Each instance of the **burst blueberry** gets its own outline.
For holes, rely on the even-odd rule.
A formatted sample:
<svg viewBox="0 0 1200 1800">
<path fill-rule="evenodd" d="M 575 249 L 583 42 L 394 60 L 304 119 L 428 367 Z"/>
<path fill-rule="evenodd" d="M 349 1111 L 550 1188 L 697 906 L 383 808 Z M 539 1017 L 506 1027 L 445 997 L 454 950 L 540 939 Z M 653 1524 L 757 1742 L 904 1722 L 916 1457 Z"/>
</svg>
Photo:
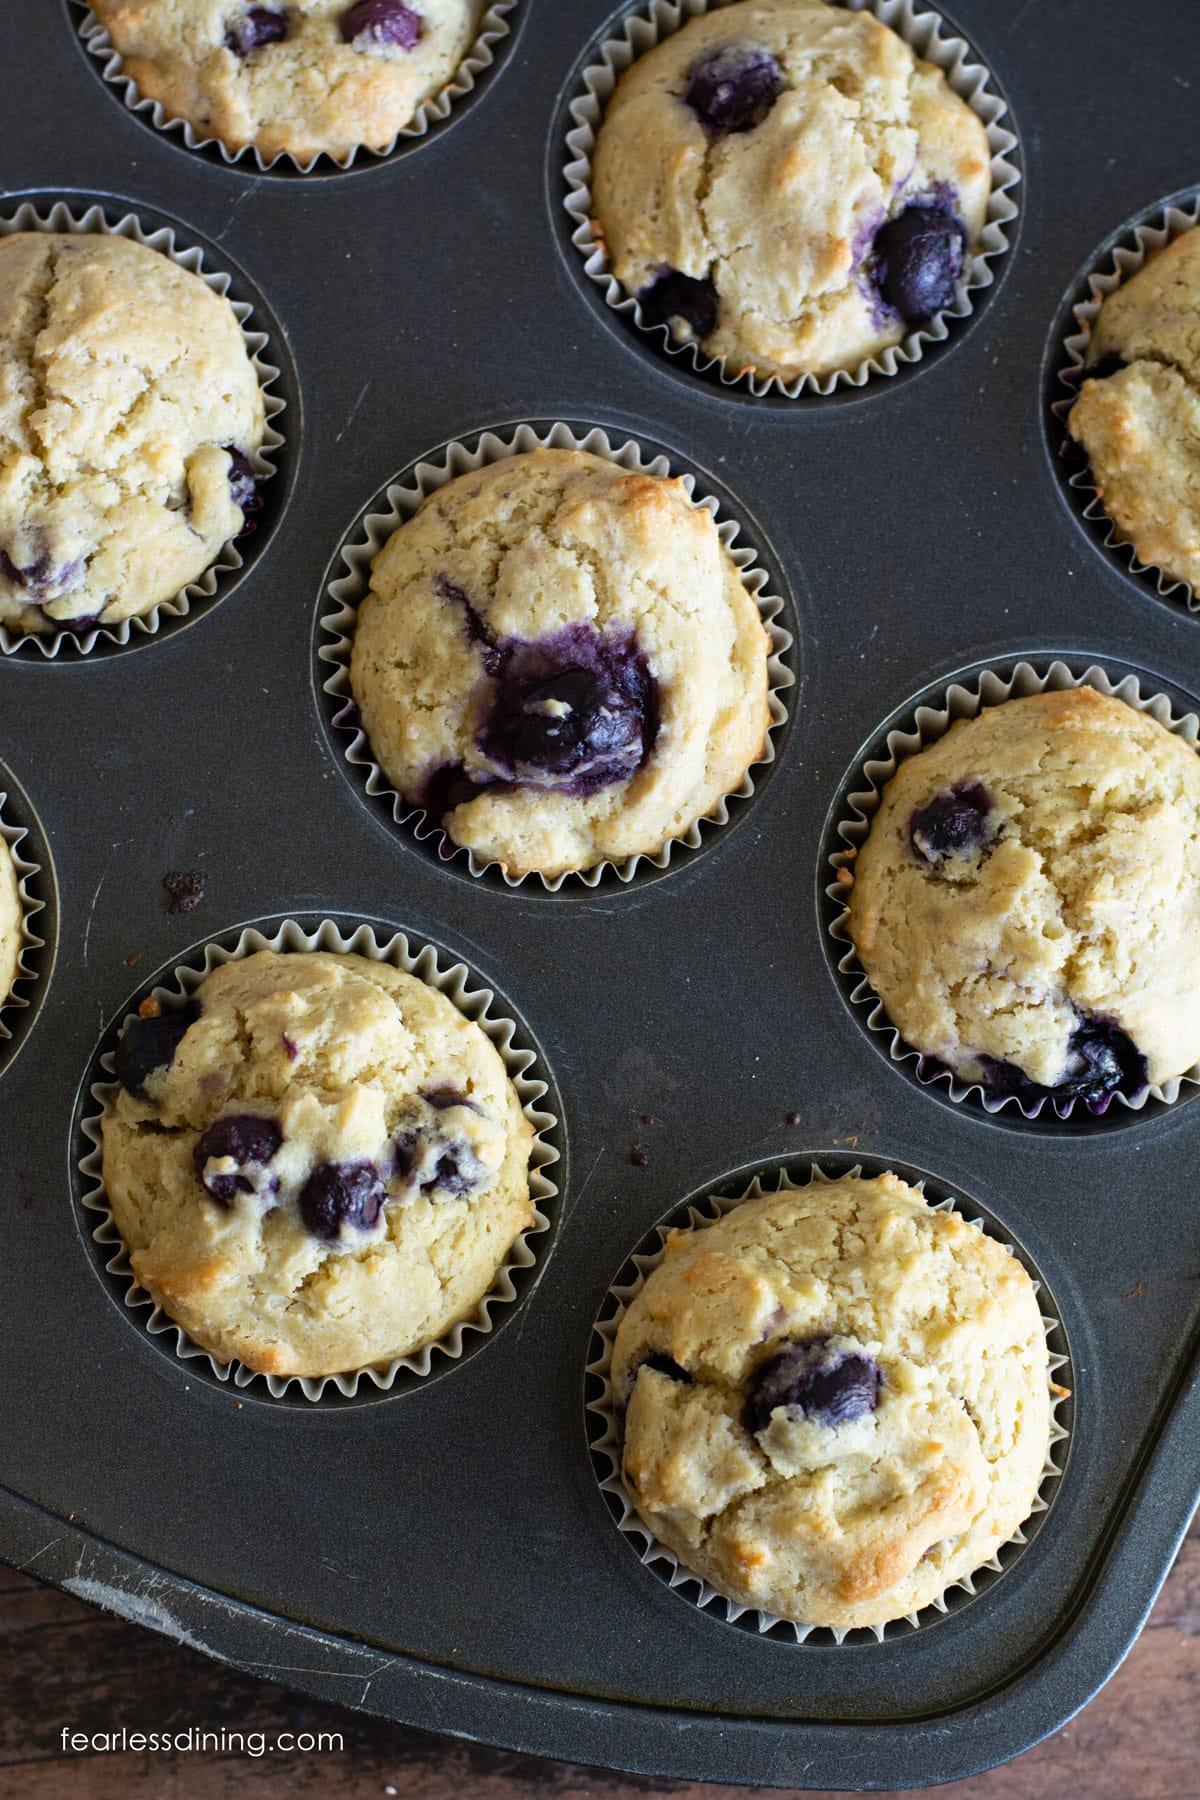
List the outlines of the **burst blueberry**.
<svg viewBox="0 0 1200 1800">
<path fill-rule="evenodd" d="M 344 1227 L 365 1232 L 373 1230 L 378 1223 L 387 1195 L 378 1170 L 369 1160 L 355 1163 L 320 1163 L 312 1172 L 300 1193 L 298 1204 L 303 1223 L 314 1236 L 327 1241 L 336 1241 Z"/>
<path fill-rule="evenodd" d="M 542 639 L 526 642 L 511 640 L 503 644 L 491 717 L 481 734 L 481 749 L 508 780 L 541 782 L 583 794 L 631 777 L 650 753 L 658 728 L 657 687 L 631 634 L 602 634 L 590 625 L 573 625 Z"/>
<path fill-rule="evenodd" d="M 137 1017 L 130 1021 L 117 1046 L 114 1062 L 117 1079 L 131 1096 L 144 1100 L 146 1096 L 145 1083 L 149 1076 L 170 1064 L 188 1029 L 201 1016 L 197 1002 L 189 1001 L 182 1006 L 153 1017 Z"/>
<path fill-rule="evenodd" d="M 864 1417 L 876 1408 L 883 1383 L 875 1360 L 864 1351 L 851 1350 L 827 1337 L 790 1342 L 755 1368 L 744 1401 L 743 1418 L 747 1431 L 754 1435 L 766 1428 L 775 1409 L 786 1408 L 821 1426 L 835 1428 Z"/>
<path fill-rule="evenodd" d="M 343 42 L 350 43 L 361 40 L 384 46 L 396 46 L 412 51 L 421 37 L 422 23 L 420 14 L 400 0 L 358 0 L 340 16 L 339 29 Z"/>
<path fill-rule="evenodd" d="M 643 324 L 650 326 L 665 326 L 677 332 L 677 321 L 683 321 L 697 341 L 704 342 L 716 331 L 719 315 L 719 300 L 715 286 L 709 277 L 691 277 L 668 267 L 638 292 Z"/>
<path fill-rule="evenodd" d="M 934 868 L 952 857 L 969 855 L 988 847 L 993 837 L 989 822 L 995 806 L 992 797 L 981 782 L 963 783 L 934 796 L 925 806 L 915 810 L 910 818 L 909 833 L 912 849 L 924 861 Z"/>
<path fill-rule="evenodd" d="M 964 268 L 967 236 L 963 223 L 950 206 L 938 200 L 914 203 L 882 225 L 875 235 L 871 274 L 883 302 L 907 323 L 919 323 L 952 304 Z"/>
<path fill-rule="evenodd" d="M 984 1085 L 992 1095 L 1016 1097 L 1028 1106 L 1047 1100 L 1059 1102 L 1081 1099 L 1095 1113 L 1104 1113 L 1116 1092 L 1135 1100 L 1148 1086 L 1148 1062 L 1125 1031 L 1111 1018 L 1084 1015 L 1069 1037 L 1067 1063 L 1059 1080 L 1053 1086 L 1034 1082 L 1014 1063 L 990 1057 L 980 1058 L 985 1071 Z"/>
<path fill-rule="evenodd" d="M 690 71 L 686 102 L 709 129 L 720 134 L 744 133 L 760 125 L 771 111 L 783 86 L 783 75 L 774 57 L 763 46 L 737 43 L 719 46 L 697 61 Z"/>
<path fill-rule="evenodd" d="M 290 33 L 290 24 L 286 13 L 278 9 L 253 4 L 245 9 L 244 13 L 230 23 L 226 32 L 226 46 L 239 57 L 245 57 L 255 50 L 287 39 Z"/>
<path fill-rule="evenodd" d="M 244 452 L 233 446 L 227 446 L 230 463 L 227 479 L 233 503 L 243 512 L 244 522 L 241 535 L 246 535 L 255 528 L 249 521 L 249 516 L 261 510 L 263 503 L 258 476 L 250 459 Z"/>
<path fill-rule="evenodd" d="M 238 1193 L 272 1194 L 278 1191 L 279 1177 L 262 1173 L 282 1144 L 282 1132 L 277 1120 L 251 1114 L 238 1114 L 219 1117 L 202 1132 L 193 1148 L 193 1163 L 198 1177 L 212 1197 L 227 1207 Z M 227 1161 L 238 1164 L 238 1171 L 206 1172 L 209 1161 Z M 259 1170 L 259 1175 L 242 1174 L 241 1170 Z"/>
</svg>

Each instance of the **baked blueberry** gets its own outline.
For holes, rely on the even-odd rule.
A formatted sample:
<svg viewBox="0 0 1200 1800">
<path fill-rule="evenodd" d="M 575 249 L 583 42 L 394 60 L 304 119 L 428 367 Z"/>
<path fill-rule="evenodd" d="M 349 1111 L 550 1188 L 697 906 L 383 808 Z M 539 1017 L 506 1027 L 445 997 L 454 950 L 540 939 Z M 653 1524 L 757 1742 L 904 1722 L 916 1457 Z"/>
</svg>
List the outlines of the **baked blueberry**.
<svg viewBox="0 0 1200 1800">
<path fill-rule="evenodd" d="M 22 565 L 17 563 L 7 551 L 0 549 L 0 578 L 27 593 L 33 601 L 38 603 L 60 598 L 79 585 L 84 576 L 86 565 L 83 558 L 73 559 L 62 566 L 56 566 L 49 551 L 45 550 L 31 563 Z M 51 621 L 68 629 L 65 621 Z M 37 536 L 44 540 L 44 534 L 38 531 Z"/>
<path fill-rule="evenodd" d="M 457 1198 L 478 1186 L 488 1172 L 466 1140 L 454 1140 L 439 1150 L 433 1173 L 421 1183 L 422 1193 L 449 1195 Z"/>
<path fill-rule="evenodd" d="M 946 202 L 937 200 L 915 202 L 886 222 L 875 233 L 871 275 L 884 303 L 908 323 L 919 323 L 952 304 L 965 261 L 966 230 L 961 219 Z"/>
<path fill-rule="evenodd" d="M 320 1163 L 312 1172 L 299 1195 L 299 1208 L 304 1224 L 314 1236 L 330 1241 L 336 1240 L 344 1227 L 366 1232 L 373 1230 L 378 1223 L 387 1195 L 378 1169 L 369 1160 L 350 1164 Z"/>
<path fill-rule="evenodd" d="M 228 1207 L 237 1193 L 273 1194 L 278 1191 L 279 1177 L 266 1173 L 266 1167 L 282 1144 L 282 1132 L 276 1120 L 252 1114 L 238 1114 L 219 1117 L 203 1131 L 193 1147 L 193 1162 L 197 1176 L 213 1198 Z M 208 1163 L 230 1161 L 238 1165 L 237 1170 L 209 1171 Z"/>
<path fill-rule="evenodd" d="M 339 31 L 344 42 L 349 43 L 362 39 L 374 44 L 398 46 L 406 50 L 412 50 L 419 40 L 422 29 L 421 15 L 401 0 L 357 0 L 340 16 Z"/>
<path fill-rule="evenodd" d="M 467 1096 L 458 1090 L 448 1085 L 422 1090 L 421 1097 L 429 1105 L 437 1111 L 442 1111 L 453 1107 L 464 1106 L 476 1111 L 478 1110 Z"/>
<path fill-rule="evenodd" d="M 243 58 L 260 47 L 287 40 L 290 28 L 286 12 L 271 7 L 252 5 L 239 17 L 230 23 L 226 32 L 226 46 L 238 56 Z"/>
<path fill-rule="evenodd" d="M 774 57 L 761 45 L 737 43 L 720 46 L 698 60 L 691 68 L 685 101 L 708 128 L 721 135 L 747 132 L 760 124 L 770 112 L 783 86 L 783 75 Z"/>
<path fill-rule="evenodd" d="M 994 808 L 992 797 L 982 783 L 976 781 L 958 785 L 933 797 L 927 804 L 912 813 L 909 829 L 910 842 L 916 854 L 934 868 L 947 859 L 980 851 L 990 844 L 993 834 L 989 827 L 989 820 Z"/>
<path fill-rule="evenodd" d="M 637 295 L 644 324 L 650 326 L 664 325 L 673 330 L 675 321 L 683 320 L 697 341 L 703 342 L 715 332 L 719 316 L 719 300 L 715 286 L 709 277 L 691 277 L 671 268 L 665 268 L 654 280 L 640 290 Z"/>
<path fill-rule="evenodd" d="M 585 793 L 631 777 L 652 749 L 658 726 L 657 689 L 632 634 L 603 636 L 591 625 L 572 625 L 546 638 L 530 641 L 509 640 L 503 644 L 491 717 L 480 736 L 481 748 L 507 779 L 561 787 L 565 782 L 574 793 Z"/>
<path fill-rule="evenodd" d="M 1148 1085 L 1148 1063 L 1126 1032 L 1111 1018 L 1084 1016 L 1069 1038 L 1067 1067 L 1053 1087 L 1032 1081 L 1016 1064 L 991 1057 L 980 1058 L 986 1072 L 984 1084 L 991 1094 L 1013 1096 L 1029 1104 L 1048 1099 L 1058 1101 L 1082 1099 L 1094 1113 L 1104 1113 L 1116 1092 L 1134 1100 Z"/>
<path fill-rule="evenodd" d="M 188 1001 L 181 1007 L 150 1017 L 132 1019 L 119 1040 L 114 1059 L 116 1078 L 129 1094 L 138 1099 L 146 1099 L 145 1084 L 148 1077 L 159 1069 L 169 1066 L 187 1030 L 200 1017 L 200 1009 L 195 1001 Z"/>
<path fill-rule="evenodd" d="M 258 476 L 249 457 L 241 450 L 233 446 L 229 446 L 230 467 L 228 473 L 228 482 L 233 503 L 242 511 L 245 522 L 239 535 L 248 535 L 254 528 L 248 516 L 261 510 L 263 503 Z"/>
<path fill-rule="evenodd" d="M 743 1421 L 752 1435 L 765 1429 L 777 1407 L 791 1409 L 818 1425 L 838 1428 L 875 1410 L 883 1383 L 877 1363 L 866 1352 L 851 1350 L 826 1336 L 813 1339 L 789 1343 L 758 1366 L 751 1377 L 744 1404 Z"/>
</svg>

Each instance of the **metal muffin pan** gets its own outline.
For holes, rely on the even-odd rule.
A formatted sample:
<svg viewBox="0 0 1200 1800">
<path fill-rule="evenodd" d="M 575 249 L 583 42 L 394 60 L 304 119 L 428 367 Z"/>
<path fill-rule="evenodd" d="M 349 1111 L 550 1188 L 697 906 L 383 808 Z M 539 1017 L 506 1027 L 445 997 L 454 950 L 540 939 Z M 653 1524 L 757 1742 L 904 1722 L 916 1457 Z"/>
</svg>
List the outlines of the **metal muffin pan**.
<svg viewBox="0 0 1200 1800">
<path fill-rule="evenodd" d="M 518 47 L 420 153 L 331 180 L 269 181 L 178 150 L 104 92 L 63 8 L 0 11 L 0 58 L 9 74 L 1 198 L 85 191 L 178 224 L 261 292 L 299 375 L 286 421 L 293 491 L 229 598 L 129 656 L 0 660 L 0 758 L 32 795 L 52 846 L 62 916 L 58 955 L 21 1056 L 3 1071 L 5 1257 L 0 1268 L 0 1554 L 34 1574 L 293 1687 L 413 1723 L 538 1753 L 686 1778 L 865 1790 L 952 1780 L 1011 1756 L 1061 1724 L 1113 1672 L 1150 1607 L 1200 1490 L 1199 1109 L 1179 1105 L 1110 1133 L 1047 1136 L 938 1102 L 878 1056 L 833 981 L 816 904 L 825 822 L 844 774 L 894 711 L 965 664 L 1055 654 L 1139 667 L 1164 689 L 1200 695 L 1200 633 L 1181 609 L 1150 605 L 1080 537 L 1045 458 L 1039 365 L 1068 283 L 1108 232 L 1192 177 L 1193 99 L 1175 72 L 1200 58 L 1200 13 L 1165 1 L 1078 0 L 1015 14 L 986 0 L 956 0 L 951 17 L 997 74 L 1023 145 L 1022 233 L 1006 274 L 960 338 L 905 379 L 872 383 L 850 404 L 763 405 L 682 376 L 596 315 L 569 260 L 552 148 L 581 56 L 612 15 L 604 0 L 521 0 Z M 555 1244 L 512 1321 L 458 1367 L 372 1407 L 273 1407 L 197 1378 L 130 1327 L 97 1280 L 76 1228 L 69 1173 L 73 1105 L 98 1035 L 146 973 L 246 919 L 278 914 L 365 915 L 435 943 L 496 984 L 536 1035 L 561 1095 L 569 1171 Z M 980 1203 L 1044 1273 L 1071 1342 L 1077 1391 L 1069 1464 L 1044 1525 L 1005 1575 L 932 1629 L 878 1644 L 790 1644 L 754 1637 L 679 1602 L 615 1530 L 589 1461 L 583 1385 L 593 1321 L 614 1275 L 656 1218 L 729 1170 L 804 1151 L 914 1164 Z M 734 828 L 653 880 L 559 904 L 460 878 L 371 820 L 332 754 L 313 682 L 310 633 L 326 567 L 348 523 L 391 476 L 448 439 L 527 417 L 579 419 L 662 446 L 730 492 L 771 545 L 795 601 L 801 679 L 776 767 Z M 185 919 L 168 914 L 160 877 L 180 868 L 207 875 L 203 906 Z"/>
</svg>

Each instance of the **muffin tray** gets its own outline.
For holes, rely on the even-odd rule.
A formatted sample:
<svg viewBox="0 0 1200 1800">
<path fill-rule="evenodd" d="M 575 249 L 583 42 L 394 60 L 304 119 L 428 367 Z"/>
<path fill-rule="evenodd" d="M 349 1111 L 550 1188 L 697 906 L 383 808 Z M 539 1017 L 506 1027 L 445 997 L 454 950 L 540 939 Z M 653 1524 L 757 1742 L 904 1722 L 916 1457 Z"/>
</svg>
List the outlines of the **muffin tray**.
<svg viewBox="0 0 1200 1800">
<path fill-rule="evenodd" d="M 1005 1759 L 1059 1726 L 1110 1676 L 1144 1621 L 1200 1491 L 1200 1087 L 1185 1082 L 1177 1101 L 1080 1122 L 988 1112 L 911 1078 L 850 1000 L 825 896 L 843 798 L 889 724 L 964 668 L 1095 664 L 1200 713 L 1200 625 L 1082 527 L 1053 452 L 1063 308 L 1109 235 L 1193 177 L 1194 95 L 1182 72 L 1200 62 L 1200 12 L 1165 0 L 1065 0 L 1051 8 L 956 0 L 951 16 L 1008 97 L 1022 171 L 1016 241 L 966 319 L 896 377 L 793 401 L 711 384 L 616 315 L 582 274 L 560 172 L 577 72 L 614 15 L 604 0 L 525 0 L 468 106 L 392 159 L 299 178 L 228 167 L 126 110 L 76 36 L 80 8 L 58 1 L 0 11 L 6 111 L 0 213 L 29 198 L 174 224 L 255 305 L 285 401 L 279 469 L 243 570 L 185 619 L 92 652 L 0 655 L 0 783 L 6 824 L 28 825 L 42 950 L 0 1053 L 6 1253 L 0 1264 L 0 1555 L 35 1575 L 265 1677 L 396 1719 L 546 1755 L 688 1779 L 863 1790 L 947 1782 Z M 1041 1273 L 1072 1358 L 1073 1423 L 1054 1503 L 1004 1572 L 883 1642 L 763 1637 L 704 1612 L 642 1565 L 612 1521 L 590 1453 L 585 1374 L 609 1284 L 655 1222 L 695 1194 L 810 1161 L 927 1170 L 932 1192 L 965 1194 Z M 555 1226 L 531 1279 L 490 1337 L 390 1393 L 313 1403 L 223 1382 L 149 1335 L 105 1273 L 80 1202 L 78 1112 L 104 1032 L 202 941 L 281 916 L 399 929 L 469 967 L 540 1052 L 559 1119 Z M 526 420 L 634 440 L 730 503 L 799 641 L 775 763 L 697 848 L 592 887 L 476 878 L 366 796 L 332 725 L 320 626 L 341 543 L 374 495 L 441 445 Z M 202 871 L 204 900 L 186 916 L 168 913 L 163 875 Z"/>
</svg>

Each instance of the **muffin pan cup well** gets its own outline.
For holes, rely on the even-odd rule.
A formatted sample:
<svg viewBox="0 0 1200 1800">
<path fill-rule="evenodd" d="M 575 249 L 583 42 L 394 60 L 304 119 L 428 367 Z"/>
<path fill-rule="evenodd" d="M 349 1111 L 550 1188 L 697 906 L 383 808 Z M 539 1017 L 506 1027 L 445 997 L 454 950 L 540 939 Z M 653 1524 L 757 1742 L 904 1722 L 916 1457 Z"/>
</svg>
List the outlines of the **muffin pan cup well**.
<svg viewBox="0 0 1200 1800">
<path fill-rule="evenodd" d="M 431 1375 L 443 1374 L 481 1346 L 536 1284 L 552 1245 L 560 1189 L 548 1171 L 561 1160 L 561 1117 L 541 1103 L 554 1092 L 533 1039 L 479 975 L 432 945 L 412 942 L 401 932 L 379 934 L 371 922 L 323 919 L 317 924 L 288 919 L 233 930 L 203 943 L 170 970 L 160 970 L 104 1032 L 81 1085 L 75 1131 L 83 1150 L 77 1161 L 76 1217 L 94 1267 L 131 1322 L 140 1326 L 157 1348 L 189 1365 L 189 1372 L 255 1398 L 299 1403 L 369 1401 L 401 1394 Z M 320 1378 L 259 1374 L 235 1358 L 224 1362 L 191 1340 L 138 1283 L 104 1189 L 102 1174 L 103 1116 L 114 1092 L 113 1053 L 118 1038 L 144 998 L 152 995 L 166 1013 L 183 1003 L 214 968 L 265 949 L 292 952 L 316 950 L 359 955 L 403 969 L 446 996 L 467 1017 L 479 1025 L 501 1055 L 534 1134 L 530 1162 L 530 1192 L 534 1222 L 518 1236 L 473 1315 L 454 1324 L 442 1337 L 386 1364 Z"/>
<path fill-rule="evenodd" d="M 1118 1092 L 1095 1112 L 1079 1099 L 1025 1102 L 1016 1096 L 994 1096 L 908 1044 L 895 1028 L 860 965 L 848 928 L 848 900 L 857 852 L 865 842 L 884 789 L 903 759 L 937 742 L 956 721 L 977 717 L 984 708 L 1036 693 L 1090 686 L 1143 712 L 1196 748 L 1200 731 L 1200 702 L 1177 692 L 1162 692 L 1157 678 L 1147 671 L 1088 663 L 1076 657 L 979 667 L 965 670 L 927 690 L 894 714 L 873 740 L 872 749 L 844 780 L 827 829 L 823 895 L 819 896 L 830 963 L 840 990 L 854 1015 L 892 1065 L 937 1098 L 979 1109 L 992 1123 L 1074 1132 L 1100 1132 L 1131 1123 L 1142 1113 L 1151 1118 L 1200 1094 L 1200 1063 L 1164 1084 L 1151 1084 L 1133 1100 Z"/>
<path fill-rule="evenodd" d="M 0 763 L 0 837 L 7 846 L 15 872 L 22 917 L 22 940 L 16 972 L 9 994 L 0 996 L 0 1077 L 8 1068 L 31 1033 L 47 991 L 55 959 L 58 921 L 57 890 L 49 842 L 27 795 L 8 769 Z"/>
<path fill-rule="evenodd" d="M 1200 9 L 1154 0 L 1029 10 L 1016 33 L 990 0 L 945 0 L 953 23 L 997 78 L 1024 133 L 1021 243 L 973 311 L 907 375 L 798 402 L 710 386 L 612 316 L 564 229 L 562 153 L 581 55 L 621 29 L 617 0 L 519 5 L 517 51 L 424 147 L 360 179 L 256 179 L 145 126 L 103 89 L 63 6 L 0 6 L 0 64 L 7 72 L 3 211 L 32 195 L 124 213 L 214 251 L 211 265 L 259 282 L 301 375 L 306 430 L 291 503 L 230 605 L 208 603 L 202 630 L 162 625 L 157 653 L 0 657 L 0 756 L 31 794 L 52 841 L 62 943 L 29 1044 L 4 1070 L 0 1557 L 304 1693 L 521 1751 L 688 1781 L 862 1790 L 962 1780 L 1058 1730 L 1113 1672 L 1144 1619 L 1200 1492 L 1200 1218 L 1195 1201 L 1200 1108 L 1121 1110 L 1125 1129 L 1063 1134 L 932 1098 L 880 1054 L 829 974 L 841 950 L 815 914 L 842 775 L 874 751 L 879 722 L 967 665 L 1134 669 L 1182 715 L 1200 693 L 1200 638 L 1171 607 L 1145 604 L 1080 541 L 1041 456 L 1041 357 L 1067 281 L 1117 218 L 1193 179 L 1194 95 L 1173 77 L 1200 58 Z M 607 1511 L 582 1423 L 593 1326 L 615 1272 L 655 1221 L 728 1169 L 747 1180 L 810 1149 L 934 1173 L 936 1192 L 968 1195 L 1040 1269 L 1071 1339 L 1075 1396 L 1068 1469 L 1042 1525 L 1005 1574 L 927 1629 L 802 1647 L 707 1617 L 642 1566 Z M 271 934 L 284 919 L 405 933 L 484 973 L 543 1045 L 570 1131 L 554 1245 L 538 1282 L 435 1376 L 400 1376 L 386 1403 L 240 1389 L 144 1330 L 78 1202 L 98 1038 L 126 1015 L 136 983 L 160 987 L 235 921 Z M 314 622 L 325 564 L 366 499 L 435 446 L 516 420 L 567 421 L 672 457 L 741 521 L 800 641 L 777 757 L 705 849 L 625 886 L 563 884 L 571 903 L 464 877 L 370 811 L 326 729 Z M 196 910 L 173 916 L 160 883 L 170 870 L 205 876 Z M 267 496 L 291 477 L 299 434 L 289 391 L 286 459 Z"/>
<path fill-rule="evenodd" d="M 80 0 L 66 0 L 68 11 L 96 71 L 133 117 L 164 136 L 164 140 L 245 176 L 321 177 L 376 168 L 432 140 L 481 93 L 480 82 L 508 52 L 519 21 L 513 18 L 520 0 L 493 0 L 482 8 L 474 39 L 447 86 L 421 104 L 411 121 L 380 152 L 357 146 L 342 158 L 322 151 L 305 160 L 282 151 L 266 159 L 254 144 L 233 151 L 217 138 L 207 137 L 186 118 L 171 116 L 161 103 L 141 94 L 133 80 L 125 73 L 123 58 L 115 48 L 106 25 Z"/>
<path fill-rule="evenodd" d="M 572 895 L 582 888 L 618 892 L 666 873 L 674 857 L 691 859 L 707 844 L 723 835 L 774 765 L 788 719 L 788 690 L 794 687 L 795 636 L 785 622 L 789 615 L 782 572 L 765 565 L 752 528 L 741 520 L 736 500 L 711 493 L 712 480 L 670 453 L 632 440 L 615 444 L 601 427 L 578 431 L 564 421 L 536 421 L 484 431 L 440 447 L 404 471 L 369 501 L 344 537 L 329 566 L 318 607 L 315 637 L 315 678 L 325 731 L 356 787 L 381 819 L 389 819 L 404 842 L 421 846 L 446 869 L 483 879 L 502 890 Z M 372 560 L 400 524 L 413 516 L 423 499 L 460 475 L 539 447 L 583 451 L 612 461 L 622 468 L 662 477 L 679 475 L 693 503 L 713 513 L 721 540 L 756 603 L 769 640 L 768 683 L 770 722 L 763 750 L 738 787 L 656 853 L 601 862 L 586 870 L 549 877 L 536 872 L 513 878 L 501 865 L 457 846 L 438 820 L 397 792 L 373 756 L 351 689 L 350 670 L 356 612 L 369 591 Z"/>
<path fill-rule="evenodd" d="M 1152 254 L 1200 223 L 1200 189 L 1192 187 L 1150 204 L 1108 236 L 1072 283 L 1049 338 L 1043 374 L 1046 450 L 1056 485 L 1083 534 L 1130 586 L 1155 596 L 1192 618 L 1200 614 L 1200 597 L 1190 584 L 1154 565 L 1142 561 L 1131 542 L 1121 535 L 1095 486 L 1087 453 L 1070 435 L 1068 417 L 1076 401 L 1088 357 L 1091 334 L 1104 300 L 1143 266 Z"/>
<path fill-rule="evenodd" d="M 988 1590 L 1013 1565 L 1042 1524 L 1068 1463 L 1073 1374 L 1066 1334 L 1040 1273 L 994 1220 L 982 1218 L 978 1204 L 920 1171 L 875 1160 L 858 1160 L 841 1152 L 823 1152 L 764 1166 L 748 1177 L 746 1169 L 681 1203 L 645 1235 L 619 1271 L 594 1327 L 592 1360 L 588 1364 L 586 1397 L 592 1465 L 614 1521 L 644 1564 L 672 1589 L 709 1616 L 783 1643 L 850 1645 L 907 1636 L 931 1626 Z M 621 1477 L 622 1432 L 611 1382 L 612 1352 L 622 1316 L 662 1259 L 671 1232 L 703 1229 L 748 1200 L 789 1187 L 801 1188 L 846 1177 L 874 1177 L 890 1171 L 930 1198 L 934 1209 L 954 1212 L 985 1230 L 1026 1266 L 1037 1286 L 1047 1340 L 1051 1430 L 1043 1476 L 1030 1516 L 986 1563 L 946 1587 L 926 1608 L 883 1625 L 845 1630 L 799 1624 L 765 1610 L 741 1606 L 694 1572 L 654 1536 L 632 1505 Z"/>
<path fill-rule="evenodd" d="M 698 344 L 675 340 L 667 326 L 646 322 L 637 296 L 629 295 L 610 270 L 592 199 L 592 158 L 604 113 L 622 75 L 638 59 L 695 17 L 732 0 L 640 0 L 612 22 L 620 27 L 589 47 L 575 76 L 564 122 L 566 161 L 555 173 L 556 184 L 565 187 L 569 265 L 603 301 L 610 314 L 664 358 L 673 372 L 706 378 L 721 394 L 792 400 L 879 391 L 882 381 L 917 367 L 929 353 L 959 340 L 983 295 L 1003 271 L 1017 234 L 1021 164 L 1007 104 L 992 74 L 971 46 L 939 13 L 908 0 L 838 0 L 852 11 L 869 10 L 923 58 L 939 66 L 954 92 L 970 106 L 985 127 L 991 156 L 992 191 L 978 247 L 972 252 L 952 305 L 908 332 L 901 343 L 845 369 L 788 378 L 735 367 L 726 357 L 709 357 Z"/>
<path fill-rule="evenodd" d="M 298 438 L 300 425 L 297 382 L 284 334 L 264 299 L 241 272 L 225 267 L 220 248 L 197 238 L 187 227 L 146 207 L 130 210 L 127 202 L 104 195 L 37 193 L 5 196 L 0 202 L 0 237 L 27 231 L 110 235 L 128 238 L 167 256 L 189 272 L 200 275 L 210 290 L 230 300 L 263 394 L 265 409 L 264 444 L 251 458 L 262 506 L 239 537 L 225 544 L 212 564 L 174 596 L 139 616 L 85 630 L 19 633 L 0 623 L 0 649 L 6 656 L 49 660 L 121 651 L 147 644 L 203 615 L 234 589 L 261 555 L 285 508 L 295 472 L 299 444 L 285 440 L 283 413 L 291 406 L 287 427 Z"/>
</svg>

